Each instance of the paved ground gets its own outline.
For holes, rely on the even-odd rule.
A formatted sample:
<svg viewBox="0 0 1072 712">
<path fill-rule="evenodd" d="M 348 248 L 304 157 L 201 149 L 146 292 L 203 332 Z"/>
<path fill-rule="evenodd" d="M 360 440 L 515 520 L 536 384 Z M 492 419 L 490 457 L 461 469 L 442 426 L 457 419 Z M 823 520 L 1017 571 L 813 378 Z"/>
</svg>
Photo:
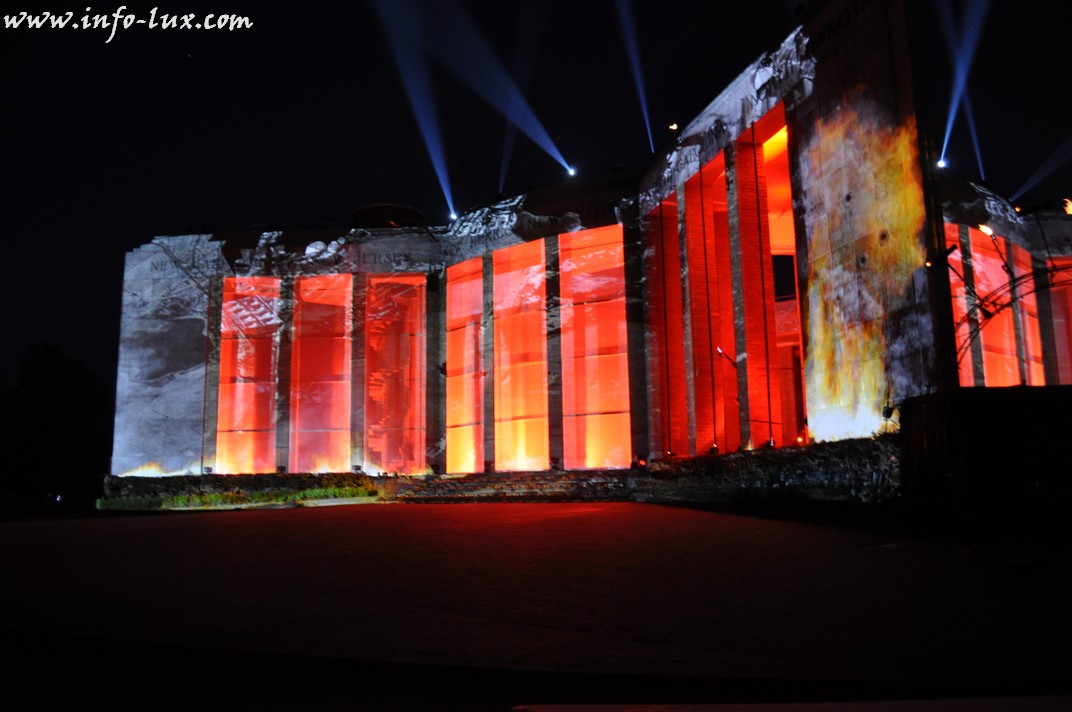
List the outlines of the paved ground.
<svg viewBox="0 0 1072 712">
<path fill-rule="evenodd" d="M 0 524 L 5 649 L 18 657 L 6 667 L 4 689 L 23 700 L 88 695 L 105 706 L 187 707 L 211 692 L 213 700 L 259 707 L 501 709 L 528 702 L 707 703 L 1056 695 L 1062 707 L 1071 700 L 1069 560 L 1062 543 L 909 535 L 878 527 L 845 527 L 660 505 L 572 504 L 371 505 L 329 508 L 126 516 Z M 29 677 L 43 671 L 47 681 L 40 686 Z"/>
</svg>

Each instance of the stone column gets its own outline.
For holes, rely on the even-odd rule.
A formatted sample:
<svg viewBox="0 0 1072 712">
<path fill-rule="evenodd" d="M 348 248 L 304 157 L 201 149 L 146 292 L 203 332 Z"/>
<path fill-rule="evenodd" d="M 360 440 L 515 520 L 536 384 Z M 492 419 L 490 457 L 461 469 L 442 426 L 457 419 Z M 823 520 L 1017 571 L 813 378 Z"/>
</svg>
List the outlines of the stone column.
<svg viewBox="0 0 1072 712">
<path fill-rule="evenodd" d="M 278 357 L 276 385 L 276 472 L 287 472 L 289 468 L 290 436 L 291 377 L 293 337 L 294 277 L 288 276 L 280 278 L 280 286 L 278 346 Z"/>
<path fill-rule="evenodd" d="M 548 405 L 549 465 L 556 464 L 561 468 L 564 464 L 561 339 L 559 253 L 559 243 L 557 234 L 544 238 L 545 266 L 545 298 L 547 361 Z"/>
</svg>

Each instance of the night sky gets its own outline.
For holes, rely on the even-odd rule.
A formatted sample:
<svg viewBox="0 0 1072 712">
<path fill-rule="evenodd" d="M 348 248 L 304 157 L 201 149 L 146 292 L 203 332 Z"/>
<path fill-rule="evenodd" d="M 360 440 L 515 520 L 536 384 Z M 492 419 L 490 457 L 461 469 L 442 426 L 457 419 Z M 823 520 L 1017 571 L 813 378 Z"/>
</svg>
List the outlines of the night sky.
<svg viewBox="0 0 1072 712">
<path fill-rule="evenodd" d="M 155 5 L 161 13 L 231 12 L 251 18 L 252 29 L 234 31 L 129 29 L 118 31 L 108 44 L 108 30 L 1 30 L 3 121 L 0 173 L 3 181 L 2 225 L 10 310 L 1 372 L 8 385 L 28 342 L 53 342 L 113 384 L 124 253 L 156 236 L 251 226 L 315 226 L 348 223 L 354 208 L 378 202 L 413 206 L 441 225 L 449 212 L 371 1 L 346 7 L 298 4 L 289 9 L 242 1 L 164 5 L 154 0 L 125 10 L 145 18 Z M 647 165 L 651 152 L 613 0 L 557 0 L 528 7 L 527 35 L 535 48 L 523 94 L 566 159 L 587 176 Z M 1066 18 L 1018 15 L 1025 3 L 992 1 L 968 84 L 989 185 L 1002 195 L 1013 195 L 1071 134 Z M 656 150 L 670 143 L 669 122 L 687 123 L 761 52 L 776 47 L 796 25 L 795 1 L 748 2 L 737 10 L 724 2 L 634 0 L 639 50 Z M 455 206 L 461 212 L 493 200 L 498 191 L 505 121 L 470 89 L 433 61 L 431 69 Z M 506 68 L 513 66 L 523 2 L 462 2 Z M 523 136 L 517 138 L 503 192 L 509 195 L 567 180 L 560 166 Z M 952 69 L 939 29 L 924 22 L 930 92 L 937 102 L 925 130 L 942 140 Z M 979 176 L 965 121 L 957 119 L 950 151 L 951 169 L 972 178 Z M 1072 194 L 1072 162 L 1066 161 L 1057 173 L 1020 199 L 1027 205 Z M 52 4 L 31 0 L 19 9 L 85 14 L 85 4 Z M 120 5 L 89 4 L 92 14 L 110 14 Z"/>
</svg>

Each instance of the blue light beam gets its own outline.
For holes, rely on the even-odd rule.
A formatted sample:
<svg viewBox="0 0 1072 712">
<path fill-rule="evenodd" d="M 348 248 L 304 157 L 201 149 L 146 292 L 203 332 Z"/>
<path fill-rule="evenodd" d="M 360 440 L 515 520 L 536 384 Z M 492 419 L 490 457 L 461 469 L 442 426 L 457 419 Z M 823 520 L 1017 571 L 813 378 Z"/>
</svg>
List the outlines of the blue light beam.
<svg viewBox="0 0 1072 712">
<path fill-rule="evenodd" d="M 975 54 L 989 4 L 988 0 L 969 0 L 965 6 L 961 24 L 963 32 L 959 37 L 955 29 L 949 0 L 940 0 L 937 4 L 942 30 L 946 38 L 953 59 L 954 75 L 941 154 L 941 159 L 945 159 L 954 121 L 966 91 L 967 79 Z M 974 125 L 974 119 L 968 120 Z"/>
<path fill-rule="evenodd" d="M 540 0 L 521 2 L 516 27 L 513 64 L 513 76 L 518 87 L 526 87 L 531 76 L 540 45 L 546 20 L 547 4 Z M 507 118 L 504 133 L 503 148 L 498 189 L 499 194 L 504 194 L 506 176 L 513 151 L 518 130 L 515 124 Z"/>
<path fill-rule="evenodd" d="M 429 25 L 438 29 L 434 37 L 430 39 L 429 49 L 443 66 L 468 86 L 483 100 L 509 120 L 553 159 L 568 171 L 570 167 L 516 85 L 475 24 L 455 0 L 441 0 L 421 7 Z M 395 0 L 396 4 L 410 6 L 413 0 Z"/>
<path fill-rule="evenodd" d="M 963 97 L 962 105 L 968 122 L 969 130 L 973 144 L 979 170 L 981 179 L 986 182 L 986 174 L 981 153 L 974 116 L 974 112 L 971 105 L 969 93 L 965 90 Z"/>
<path fill-rule="evenodd" d="M 406 3 L 389 0 L 373 0 L 381 19 L 394 61 L 403 81 L 408 99 L 434 169 L 450 213 L 456 214 L 447 168 L 446 154 L 440 131 L 438 113 L 435 103 L 424 51 L 425 32 L 419 16 Z"/>
<path fill-rule="evenodd" d="M 1072 134 L 1070 134 L 1051 155 L 1032 175 L 1016 193 L 1011 197 L 1011 201 L 1016 201 L 1029 190 L 1033 188 L 1072 158 Z"/>
<path fill-rule="evenodd" d="M 654 147 L 643 79 L 639 57 L 639 47 L 631 3 L 627 0 L 616 0 L 617 13 L 629 57 L 641 110 L 651 153 L 654 154 Z"/>
</svg>

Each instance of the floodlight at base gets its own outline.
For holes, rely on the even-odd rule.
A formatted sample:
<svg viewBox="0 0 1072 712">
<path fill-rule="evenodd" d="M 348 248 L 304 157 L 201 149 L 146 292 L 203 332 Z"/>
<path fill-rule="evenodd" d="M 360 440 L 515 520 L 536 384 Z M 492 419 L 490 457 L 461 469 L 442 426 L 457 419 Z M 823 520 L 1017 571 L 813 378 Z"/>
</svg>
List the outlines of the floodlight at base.
<svg viewBox="0 0 1072 712">
<path fill-rule="evenodd" d="M 943 159 L 939 159 L 936 164 L 938 168 L 945 168 L 947 164 L 945 160 Z"/>
<path fill-rule="evenodd" d="M 576 175 L 576 169 L 573 167 L 569 167 L 567 171 L 569 176 L 573 176 Z"/>
</svg>

